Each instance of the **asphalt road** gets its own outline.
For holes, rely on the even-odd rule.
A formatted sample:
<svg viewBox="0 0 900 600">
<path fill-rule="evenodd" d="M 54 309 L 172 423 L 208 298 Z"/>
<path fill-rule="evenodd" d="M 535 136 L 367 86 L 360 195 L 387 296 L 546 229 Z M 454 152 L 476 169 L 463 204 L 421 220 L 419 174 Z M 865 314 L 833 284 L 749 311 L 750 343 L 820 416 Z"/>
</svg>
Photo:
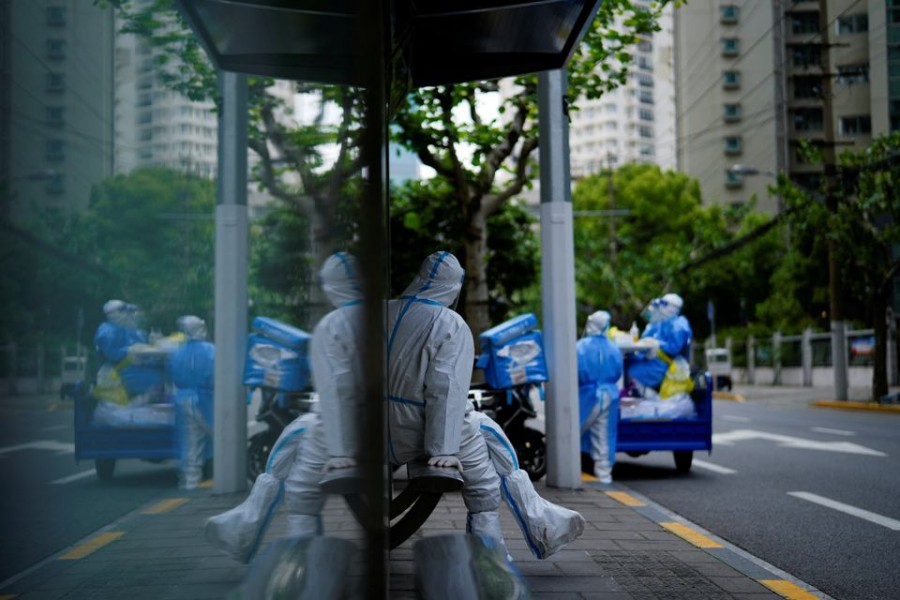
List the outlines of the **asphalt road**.
<svg viewBox="0 0 900 600">
<path fill-rule="evenodd" d="M 881 600 L 900 597 L 900 571 L 897 567 L 900 544 L 900 414 L 871 413 L 808 407 L 807 402 L 714 402 L 714 446 L 712 454 L 695 453 L 693 470 L 687 475 L 676 475 L 671 453 L 656 452 L 635 459 L 619 453 L 613 478 L 756 556 L 797 577 L 839 600 Z"/>
<path fill-rule="evenodd" d="M 113 479 L 107 482 L 98 481 L 92 461 L 74 462 L 72 401 L 57 406 L 54 395 L 44 397 L 0 398 L 0 533 L 0 583 L 151 501 L 166 496 L 178 484 L 175 461 L 154 464 L 133 460 L 118 461 Z"/>
</svg>

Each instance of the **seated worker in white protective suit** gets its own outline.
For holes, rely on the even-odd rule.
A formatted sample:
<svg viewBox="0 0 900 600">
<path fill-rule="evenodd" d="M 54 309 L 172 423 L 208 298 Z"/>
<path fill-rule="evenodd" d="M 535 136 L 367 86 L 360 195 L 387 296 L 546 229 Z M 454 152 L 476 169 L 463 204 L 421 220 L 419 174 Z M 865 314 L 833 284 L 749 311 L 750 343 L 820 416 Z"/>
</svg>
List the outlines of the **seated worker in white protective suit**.
<svg viewBox="0 0 900 600">
<path fill-rule="evenodd" d="M 313 332 L 313 367 L 321 414 L 311 413 L 301 416 L 286 428 L 275 444 L 264 473 L 258 477 L 246 501 L 234 509 L 210 519 L 206 531 L 209 541 L 244 563 L 251 559 L 281 498 L 283 489 L 287 491 L 289 536 L 315 534 L 321 530 L 320 515 L 324 498 L 318 484 L 325 470 L 349 467 L 355 464 L 356 438 L 352 419 L 358 419 L 357 402 L 347 400 L 362 398 L 359 370 L 360 308 L 355 308 L 361 297 L 355 275 L 357 266 L 353 257 L 339 253 L 327 259 L 321 271 L 321 282 L 327 297 L 338 308 L 322 319 Z M 493 486 L 488 489 L 484 484 L 476 493 L 463 492 L 474 508 L 486 507 L 494 514 L 486 519 L 497 526 L 494 535 L 499 535 L 499 525 L 494 518 L 499 500 L 499 470 L 504 479 L 507 502 L 518 502 L 517 520 L 531 540 L 529 546 L 536 556 L 548 556 L 579 535 L 583 528 L 583 519 L 579 514 L 548 502 L 538 496 L 525 472 L 519 470 L 511 444 L 499 426 L 483 414 L 471 411 L 465 423 L 467 447 L 480 451 L 478 461 L 467 455 L 464 463 L 477 462 L 470 475 L 477 472 Z M 441 310 L 441 304 L 425 304 L 426 296 L 420 296 L 410 304 L 431 306 L 428 312 L 444 318 L 436 320 L 432 334 L 449 329 L 445 320 L 449 320 L 455 332 L 467 334 L 471 348 L 471 333 L 455 312 Z M 419 360 L 426 356 L 423 351 L 429 336 L 413 334 L 411 329 L 394 325 L 395 334 L 420 339 Z M 446 273 L 451 262 L 459 272 L 453 276 L 456 292 L 446 296 L 454 301 L 461 287 L 462 271 L 454 257 L 447 261 L 441 274 Z M 421 436 L 425 410 L 417 405 L 411 419 L 420 432 L 404 433 L 406 437 Z M 428 365 L 416 360 L 409 363 L 422 374 L 411 374 L 420 387 Z M 426 260 L 425 279 L 418 278 L 411 288 L 415 292 L 423 287 L 433 263 L 434 255 Z M 461 388 L 462 413 L 465 409 L 472 354 L 469 350 L 469 371 Z M 394 324 L 411 297 L 393 302 Z M 490 441 L 490 456 L 497 470 L 485 462 L 484 440 Z M 484 519 L 483 515 L 474 519 L 476 532 Z M 413 351 L 409 344 L 401 344 L 405 350 Z M 463 422 L 455 430 L 460 436 Z M 423 396 L 419 387 L 416 396 Z M 421 449 L 414 456 L 425 454 Z"/>
<path fill-rule="evenodd" d="M 169 358 L 167 367 L 169 380 L 176 388 L 175 406 L 179 412 L 176 422 L 178 426 L 180 463 L 180 488 L 189 490 L 197 487 L 201 483 L 203 466 L 207 458 L 211 457 L 213 425 L 213 397 L 215 346 L 206 340 L 207 330 L 205 322 L 197 316 L 181 316 L 177 322 L 178 330 L 185 334 L 186 340 Z"/>
<path fill-rule="evenodd" d="M 649 323 L 640 338 L 655 338 L 659 343 L 659 349 L 650 355 L 640 355 L 628 358 L 625 364 L 626 372 L 630 381 L 634 383 L 640 392 L 645 388 L 659 389 L 672 362 L 679 358 L 689 361 L 692 332 L 689 322 L 680 313 L 683 306 L 683 300 L 678 294 L 670 293 L 652 300 L 647 309 Z"/>
<path fill-rule="evenodd" d="M 583 337 L 578 340 L 576 347 L 577 353 L 582 452 L 587 452 L 594 461 L 594 473 L 601 483 L 607 484 L 612 482 L 612 468 L 615 462 L 615 454 L 619 407 L 619 392 L 617 383 L 623 372 L 623 358 L 620 350 L 608 337 L 610 314 L 606 311 L 596 311 L 588 317 Z"/>
</svg>

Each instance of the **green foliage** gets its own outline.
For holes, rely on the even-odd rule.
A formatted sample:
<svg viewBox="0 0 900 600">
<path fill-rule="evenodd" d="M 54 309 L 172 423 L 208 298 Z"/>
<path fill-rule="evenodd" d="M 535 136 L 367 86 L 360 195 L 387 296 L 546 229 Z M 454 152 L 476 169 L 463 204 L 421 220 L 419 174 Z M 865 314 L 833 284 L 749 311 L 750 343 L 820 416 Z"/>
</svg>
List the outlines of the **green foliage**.
<svg viewBox="0 0 900 600">
<path fill-rule="evenodd" d="M 447 182 L 439 178 L 429 180 L 408 182 L 392 190 L 391 239 L 400 243 L 392 243 L 391 270 L 391 294 L 398 297 L 409 284 L 425 256 L 438 250 L 448 250 L 462 257 L 465 223 L 448 197 L 454 192 Z M 515 203 L 508 203 L 499 211 L 490 217 L 488 223 L 490 232 L 487 271 L 491 285 L 489 302 L 491 322 L 496 323 L 531 309 L 525 302 L 525 290 L 536 281 L 539 243 L 533 229 L 535 219 L 523 208 Z"/>
<path fill-rule="evenodd" d="M 148 327 L 155 327 L 165 332 L 173 330 L 177 316 L 192 313 L 211 321 L 213 301 L 215 183 L 209 180 L 167 169 L 145 169 L 107 179 L 94 189 L 89 210 L 76 217 L 83 248 L 93 262 L 115 276 L 115 284 L 103 288 L 107 295 L 140 305 L 146 311 Z M 99 306 L 90 308 L 99 313 Z"/>
</svg>

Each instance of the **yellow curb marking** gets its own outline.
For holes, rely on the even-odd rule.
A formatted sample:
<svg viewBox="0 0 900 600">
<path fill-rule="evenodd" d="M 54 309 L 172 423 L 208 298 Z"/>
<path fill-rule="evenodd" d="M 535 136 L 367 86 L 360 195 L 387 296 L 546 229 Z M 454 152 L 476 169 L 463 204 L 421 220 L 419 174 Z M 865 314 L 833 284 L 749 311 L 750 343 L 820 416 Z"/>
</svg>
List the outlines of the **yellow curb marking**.
<svg viewBox="0 0 900 600">
<path fill-rule="evenodd" d="M 622 504 L 628 506 L 645 506 L 645 503 L 625 492 L 617 491 L 606 491 L 605 494 L 621 503 Z"/>
<path fill-rule="evenodd" d="M 596 476 L 589 474 L 585 473 L 581 473 L 581 477 L 582 481 L 593 482 L 599 481 L 599 480 Z"/>
<path fill-rule="evenodd" d="M 759 582 L 783 597 L 789 600 L 819 600 L 819 596 L 811 593 L 791 582 L 784 580 L 759 580 Z"/>
<path fill-rule="evenodd" d="M 0 600 L 11 600 L 17 596 L 14 595 L 0 595 Z"/>
<path fill-rule="evenodd" d="M 700 548 L 722 548 L 723 546 L 719 543 L 680 523 L 674 522 L 660 522 L 661 526 L 692 544 Z"/>
<path fill-rule="evenodd" d="M 745 399 L 742 395 L 723 392 L 714 391 L 711 396 L 715 399 L 735 401 L 740 403 L 745 402 Z"/>
<path fill-rule="evenodd" d="M 185 498 L 172 498 L 158 503 L 144 511 L 142 514 L 160 514 L 178 507 L 188 502 L 189 500 Z"/>
<path fill-rule="evenodd" d="M 836 408 L 858 410 L 869 410 L 883 412 L 900 412 L 900 405 L 884 405 L 873 402 L 831 401 L 827 400 L 812 402 L 812 406 L 832 408 Z"/>
<path fill-rule="evenodd" d="M 211 489 L 213 486 L 213 481 L 212 479 L 201 482 L 197 487 L 203 489 Z"/>
<path fill-rule="evenodd" d="M 123 536 L 125 532 L 119 531 L 113 531 L 100 534 L 91 540 L 83 544 L 60 556 L 57 560 L 75 560 L 83 558 L 91 554 L 106 545 L 118 539 Z"/>
</svg>

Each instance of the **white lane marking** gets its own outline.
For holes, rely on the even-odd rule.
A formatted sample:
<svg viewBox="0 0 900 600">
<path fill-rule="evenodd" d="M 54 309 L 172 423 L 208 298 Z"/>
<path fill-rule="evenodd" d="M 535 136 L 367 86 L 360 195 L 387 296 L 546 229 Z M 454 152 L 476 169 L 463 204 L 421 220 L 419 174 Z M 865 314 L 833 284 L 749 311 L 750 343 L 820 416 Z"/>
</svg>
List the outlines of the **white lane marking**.
<svg viewBox="0 0 900 600">
<path fill-rule="evenodd" d="M 51 484 L 64 484 L 84 478 L 92 475 L 96 472 L 93 470 L 88 470 L 76 474 L 52 481 Z"/>
<path fill-rule="evenodd" d="M 725 467 L 704 461 L 700 460 L 694 459 L 692 465 L 721 474 L 734 474 L 738 472 L 736 470 Z"/>
<path fill-rule="evenodd" d="M 742 429 L 713 435 L 712 439 L 714 444 L 732 445 L 736 441 L 759 439 L 776 442 L 782 447 L 806 449 L 885 457 L 885 453 L 850 442 L 823 442 L 802 438 L 746 429 Z"/>
<path fill-rule="evenodd" d="M 41 431 L 54 431 L 61 430 L 70 429 L 71 425 L 56 425 L 58 426 L 53 426 L 41 428 Z"/>
<path fill-rule="evenodd" d="M 0 448 L 0 454 L 4 454 L 17 451 L 34 449 L 41 450 L 55 451 L 62 454 L 69 454 L 74 453 L 74 444 L 60 442 L 53 440 L 39 440 L 27 443 Z"/>
<path fill-rule="evenodd" d="M 835 429 L 820 427 L 813 427 L 812 431 L 816 432 L 836 435 L 847 436 L 855 436 L 857 432 L 847 430 Z"/>
<path fill-rule="evenodd" d="M 736 422 L 741 422 L 743 423 L 752 421 L 749 417 L 736 416 L 730 415 L 724 415 L 721 419 Z"/>
<path fill-rule="evenodd" d="M 802 499 L 860 518 L 896 531 L 900 531 L 900 521 L 859 508 L 808 492 L 796 491 L 798 492 L 788 492 L 788 495 Z"/>
</svg>

